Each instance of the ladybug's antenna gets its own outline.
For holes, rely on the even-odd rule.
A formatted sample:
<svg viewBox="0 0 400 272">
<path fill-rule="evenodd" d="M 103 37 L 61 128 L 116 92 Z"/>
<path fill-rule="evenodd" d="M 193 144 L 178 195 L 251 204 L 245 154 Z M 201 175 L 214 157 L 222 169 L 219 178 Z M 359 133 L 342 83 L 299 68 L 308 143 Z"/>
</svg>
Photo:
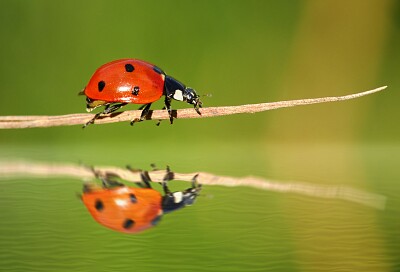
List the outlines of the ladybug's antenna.
<svg viewBox="0 0 400 272">
<path fill-rule="evenodd" d="M 212 94 L 210 93 L 206 93 L 208 94 L 202 94 L 201 97 L 212 97 Z"/>
</svg>

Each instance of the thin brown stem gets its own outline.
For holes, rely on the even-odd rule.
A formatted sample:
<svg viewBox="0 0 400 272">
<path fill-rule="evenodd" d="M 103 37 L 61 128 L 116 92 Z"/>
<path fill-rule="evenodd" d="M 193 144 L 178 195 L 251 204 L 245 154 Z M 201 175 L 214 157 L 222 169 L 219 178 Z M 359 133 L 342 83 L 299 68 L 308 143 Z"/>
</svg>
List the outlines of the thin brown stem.
<svg viewBox="0 0 400 272">
<path fill-rule="evenodd" d="M 197 181 L 203 185 L 212 185 L 232 187 L 241 186 L 251 187 L 257 189 L 276 192 L 287 193 L 294 193 L 321 198 L 334 199 L 340 199 L 361 204 L 367 206 L 378 209 L 384 209 L 386 200 L 385 196 L 367 192 L 346 186 L 336 185 L 321 185 L 295 181 L 288 182 L 268 180 L 253 176 L 241 177 L 220 176 L 204 172 L 198 172 L 194 173 L 175 173 L 174 179 L 190 182 L 195 175 L 198 174 Z M 43 163 L 24 161 L 8 161 L 6 162 L 0 162 L 0 180 L 8 179 L 45 178 L 72 178 L 82 180 L 90 180 L 95 179 L 94 170 L 99 176 L 111 174 L 129 182 L 141 182 L 140 170 L 134 171 L 126 169 L 114 167 L 94 167 L 93 169 L 86 166 L 71 164 L 63 164 Z M 149 172 L 152 182 L 162 182 L 166 172 L 165 170 L 154 170 Z"/>
<path fill-rule="evenodd" d="M 388 86 L 384 86 L 375 89 L 359 93 L 335 97 L 329 97 L 284 101 L 265 103 L 233 106 L 210 107 L 201 109 L 201 115 L 199 115 L 192 109 L 182 109 L 173 111 L 173 116 L 178 119 L 187 118 L 204 118 L 245 113 L 254 113 L 282 108 L 321 103 L 343 101 L 357 98 L 384 90 Z M 67 114 L 69 115 L 49 116 L 4 116 L 0 117 L 0 129 L 10 129 L 25 128 L 44 127 L 82 125 L 86 123 L 93 118 L 94 114 Z M 104 115 L 95 121 L 95 124 L 101 124 L 126 121 L 130 121 L 141 117 L 141 110 L 132 110 Z M 164 120 L 169 119 L 168 113 L 164 110 L 153 110 L 146 116 L 146 120 Z"/>
</svg>

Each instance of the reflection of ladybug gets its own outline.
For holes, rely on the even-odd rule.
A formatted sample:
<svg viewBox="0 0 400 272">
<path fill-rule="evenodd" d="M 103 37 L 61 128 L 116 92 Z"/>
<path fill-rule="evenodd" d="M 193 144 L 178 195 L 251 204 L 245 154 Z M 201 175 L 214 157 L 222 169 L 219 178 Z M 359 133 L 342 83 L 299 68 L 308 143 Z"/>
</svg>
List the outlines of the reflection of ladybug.
<svg viewBox="0 0 400 272">
<path fill-rule="evenodd" d="M 199 108 L 203 105 L 194 89 L 186 87 L 186 86 L 172 77 L 167 75 L 159 68 L 151 64 L 141 60 L 133 59 L 122 59 L 107 63 L 96 70 L 85 89 L 80 94 L 87 95 L 87 110 L 90 111 L 100 106 L 105 106 L 105 109 L 86 124 L 87 125 L 92 123 L 103 114 L 111 113 L 130 103 L 137 104 L 145 104 L 140 108 L 143 109 L 140 119 L 133 120 L 132 123 L 139 121 L 143 121 L 148 113 L 152 103 L 160 99 L 163 94 L 165 97 L 165 107 L 169 114 L 171 125 L 173 121 L 171 106 L 171 99 L 186 102 L 193 105 L 198 114 L 201 114 Z"/>
<path fill-rule="evenodd" d="M 137 233 L 154 226 L 159 222 L 163 214 L 182 208 L 193 203 L 201 190 L 201 185 L 196 182 L 197 174 L 192 181 L 192 187 L 182 192 L 171 192 L 166 183 L 173 178 L 173 173 L 167 169 L 167 173 L 162 184 L 165 195 L 163 196 L 157 191 L 151 188 L 150 182 L 150 178 L 147 171 L 141 172 L 143 184 L 140 184 L 142 188 L 137 188 L 129 187 L 115 181 L 102 178 L 103 188 L 96 184 L 90 183 L 84 184 L 83 191 L 82 200 L 90 213 L 96 221 L 104 226 L 120 232 L 131 233 Z"/>
</svg>

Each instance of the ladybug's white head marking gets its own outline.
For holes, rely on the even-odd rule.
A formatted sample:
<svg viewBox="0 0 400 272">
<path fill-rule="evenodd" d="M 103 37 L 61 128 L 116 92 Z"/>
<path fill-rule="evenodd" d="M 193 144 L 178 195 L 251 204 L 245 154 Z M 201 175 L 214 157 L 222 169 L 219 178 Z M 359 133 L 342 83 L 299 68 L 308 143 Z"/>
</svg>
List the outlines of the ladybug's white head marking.
<svg viewBox="0 0 400 272">
<path fill-rule="evenodd" d="M 173 97 L 173 99 L 180 101 L 183 101 L 184 99 L 183 95 L 182 90 L 176 89 L 178 90 L 175 90 Z"/>
<path fill-rule="evenodd" d="M 174 201 L 174 203 L 178 203 L 182 202 L 183 198 L 183 193 L 179 191 L 180 192 L 177 192 L 173 193 Z"/>
</svg>

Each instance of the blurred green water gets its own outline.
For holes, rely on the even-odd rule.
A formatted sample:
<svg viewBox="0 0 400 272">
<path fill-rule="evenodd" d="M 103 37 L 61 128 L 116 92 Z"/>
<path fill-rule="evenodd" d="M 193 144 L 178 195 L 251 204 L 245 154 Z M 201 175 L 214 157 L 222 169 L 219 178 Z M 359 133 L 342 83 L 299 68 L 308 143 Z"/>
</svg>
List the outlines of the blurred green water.
<svg viewBox="0 0 400 272">
<path fill-rule="evenodd" d="M 398 214 L 400 205 L 398 196 L 399 128 L 397 124 L 399 91 L 399 3 L 388 1 L 351 2 L 337 1 L 331 16 L 310 10 L 318 1 L 40 1 L 0 0 L 0 7 L 0 71 L 1 115 L 67 114 L 85 112 L 84 98 L 77 96 L 97 67 L 106 62 L 119 58 L 139 58 L 155 63 L 202 94 L 212 93 L 212 97 L 202 99 L 205 106 L 234 105 L 310 97 L 342 95 L 389 84 L 388 92 L 352 101 L 245 115 L 196 120 L 177 120 L 173 126 L 163 123 L 159 128 L 149 121 L 133 127 L 123 123 L 89 127 L 83 131 L 79 126 L 46 129 L 4 130 L 0 132 L 0 159 L 5 160 L 25 158 L 34 160 L 123 166 L 127 163 L 143 168 L 154 162 L 162 166 L 168 164 L 178 172 L 204 171 L 229 176 L 255 175 L 278 180 L 294 180 L 331 184 L 346 184 L 388 196 L 388 205 L 386 211 L 377 211 L 351 204 L 314 198 L 257 191 L 253 189 L 208 187 L 196 205 L 165 217 L 160 226 L 140 236 L 126 236 L 103 229 L 92 221 L 74 195 L 81 189 L 81 182 L 66 180 L 2 180 L 0 187 L 5 196 L 1 200 L 0 247 L 1 251 L 0 266 L 7 271 L 125 271 L 135 269 L 139 271 L 177 270 L 208 271 L 311 271 L 315 263 L 325 270 L 360 268 L 360 263 L 369 263 L 371 271 L 395 271 L 399 269 Z M 315 43 L 316 49 L 296 66 L 307 72 L 297 78 L 291 75 L 298 50 Z M 321 19 L 316 39 L 311 39 L 301 31 L 307 16 Z M 364 17 L 376 25 L 385 22 L 383 30 L 368 28 L 353 31 L 350 40 L 342 38 L 356 26 L 356 18 Z M 381 39 L 380 45 L 356 56 L 366 45 L 368 40 Z M 345 59 L 352 72 L 340 74 L 341 59 Z M 328 73 L 333 75 L 322 89 L 316 82 Z M 326 69 L 311 70 L 328 55 L 335 55 L 325 62 Z M 374 5 L 377 16 L 371 16 L 360 7 Z M 325 40 L 333 41 L 332 50 L 323 55 Z M 347 43 L 361 50 L 334 50 Z M 334 268 L 330 255 L 341 259 Z M 339 18 L 342 10 L 348 10 L 350 14 Z M 187 107 L 175 101 L 173 108 Z M 368 59 L 377 50 L 375 61 Z M 336 25 L 340 33 L 331 31 Z"/>
</svg>

